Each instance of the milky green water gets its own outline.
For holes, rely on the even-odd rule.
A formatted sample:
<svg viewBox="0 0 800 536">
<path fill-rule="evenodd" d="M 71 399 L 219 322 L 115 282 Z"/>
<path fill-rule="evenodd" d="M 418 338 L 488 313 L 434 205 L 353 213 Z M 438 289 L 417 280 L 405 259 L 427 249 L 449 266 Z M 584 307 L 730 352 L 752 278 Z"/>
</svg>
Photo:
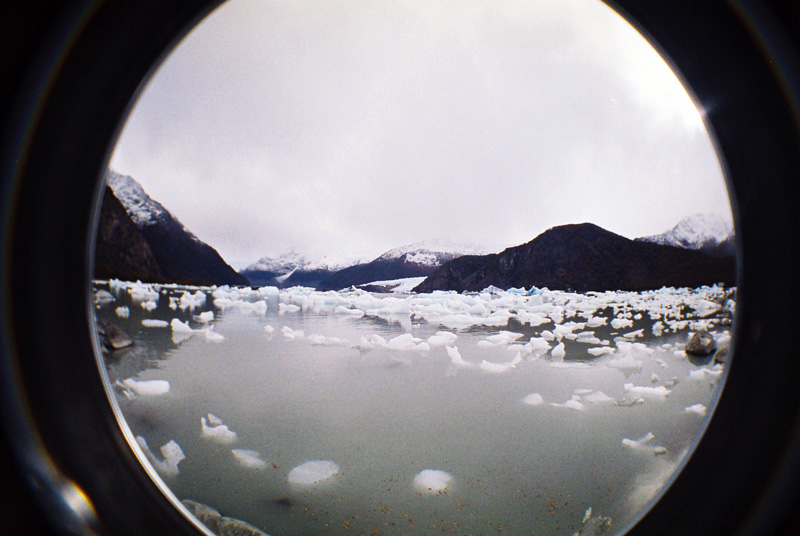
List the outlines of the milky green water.
<svg viewBox="0 0 800 536">
<path fill-rule="evenodd" d="M 609 366 L 607 357 L 588 355 L 591 345 L 566 339 L 563 363 L 549 355 L 524 354 L 521 363 L 500 374 L 481 369 L 480 362 L 509 363 L 520 347 L 503 345 L 488 348 L 477 343 L 502 329 L 522 333 L 521 343 L 554 325 L 530 326 L 511 321 L 504 327 L 474 327 L 457 333 L 455 344 L 469 367 L 453 365 L 443 346 L 423 351 L 354 348 L 362 336 L 380 335 L 387 340 L 409 331 L 424 341 L 443 327 L 402 318 L 400 322 L 306 310 L 280 314 L 276 295 L 269 298 L 267 314 L 243 315 L 235 308 L 220 310 L 209 301 L 193 311 L 169 308 L 168 296 L 181 296 L 183 289 L 164 289 L 153 312 L 145 310 L 124 293 L 96 309 L 98 317 L 118 324 L 135 339 L 136 345 L 101 358 L 112 384 L 121 379 L 169 381 L 167 394 L 128 396 L 118 387 L 114 395 L 132 434 L 143 437 L 154 451 L 173 439 L 185 454 L 177 475 L 161 475 L 175 496 L 207 503 L 226 515 L 247 521 L 271 535 L 408 534 L 596 534 L 617 534 L 636 520 L 679 467 L 709 418 L 684 409 L 702 403 L 710 414 L 722 383 L 721 376 L 690 377 L 690 372 L 711 368 L 709 362 L 688 359 L 680 350 L 688 335 L 683 331 L 654 338 L 647 316 L 620 332 L 607 325 L 593 330 L 598 338 L 611 341 L 621 333 L 646 327 L 641 341 L 652 351 L 633 354 L 642 369 L 626 370 Z M 179 341 L 168 327 L 143 327 L 142 319 L 180 319 L 196 329 L 208 327 L 193 320 L 201 311 L 214 311 L 213 330 L 225 339 L 211 343 L 201 332 Z M 328 460 L 340 467 L 337 475 L 313 486 L 288 483 L 289 471 L 308 460 Z M 234 442 L 222 443 L 202 434 L 201 418 L 211 412 L 237 434 Z M 448 487 L 438 492 L 414 487 L 413 478 L 424 469 L 444 471 L 453 477 Z M 636 399 L 625 385 L 668 388 L 667 397 Z M 266 463 L 260 469 L 241 465 L 230 450 L 253 450 Z M 337 337 L 344 346 L 312 344 L 311 335 Z M 655 437 L 634 449 L 622 440 L 638 440 L 650 432 Z M 535 406 L 522 402 L 531 393 L 538 393 L 544 402 Z M 576 395 L 583 405 L 581 410 L 561 406 Z M 591 402 L 590 391 L 608 395 L 609 401 Z M 282 328 L 303 331 L 303 337 L 287 338 Z M 131 316 L 120 319 L 115 310 L 127 305 Z"/>
</svg>

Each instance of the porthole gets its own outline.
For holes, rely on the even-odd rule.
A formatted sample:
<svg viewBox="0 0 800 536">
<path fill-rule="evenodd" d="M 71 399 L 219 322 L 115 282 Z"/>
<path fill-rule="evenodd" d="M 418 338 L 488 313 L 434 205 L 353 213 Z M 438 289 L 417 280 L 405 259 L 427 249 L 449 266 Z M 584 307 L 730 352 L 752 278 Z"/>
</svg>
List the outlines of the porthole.
<svg viewBox="0 0 800 536">
<path fill-rule="evenodd" d="M 92 264 L 83 255 L 87 229 L 91 229 L 95 185 L 89 177 L 101 176 L 107 160 L 107 139 L 111 139 L 137 83 L 171 41 L 205 6 L 119 8 L 106 6 L 97 9 L 74 40 L 75 46 L 67 51 L 59 75 L 51 79 L 50 92 L 39 103 L 38 114 L 26 117 L 34 126 L 24 140 L 21 162 L 6 173 L 16 190 L 9 190 L 12 210 L 8 215 L 4 248 L 4 322 L 3 379 L 8 410 L 3 419 L 16 464 L 27 481 L 36 482 L 34 496 L 56 530 L 108 533 L 194 533 L 205 530 L 199 520 L 186 515 L 191 508 L 200 520 L 210 524 L 246 522 L 272 533 L 288 533 L 279 526 L 276 530 L 242 509 L 236 482 L 224 481 L 228 472 L 238 471 L 244 480 L 274 471 L 277 487 L 259 491 L 256 509 L 273 509 L 277 516 L 294 515 L 287 527 L 299 516 L 308 516 L 300 533 L 316 532 L 323 513 L 340 529 L 362 530 L 355 520 L 373 525 L 376 517 L 398 514 L 408 525 L 395 533 L 406 533 L 421 524 L 451 528 L 440 521 L 450 521 L 445 513 L 435 520 L 413 503 L 454 502 L 456 510 L 468 512 L 480 502 L 479 495 L 472 495 L 469 502 L 457 498 L 459 492 L 484 485 L 487 497 L 505 493 L 498 483 L 515 478 L 524 480 L 529 470 L 523 457 L 494 462 L 489 472 L 477 476 L 468 474 L 475 463 L 460 465 L 457 449 L 448 451 L 448 459 L 436 465 L 434 458 L 408 454 L 405 460 L 398 449 L 381 461 L 395 463 L 395 470 L 381 482 L 395 490 L 407 491 L 411 506 L 402 512 L 383 501 L 372 509 L 352 505 L 359 500 L 353 489 L 367 481 L 359 472 L 375 469 L 377 456 L 338 452 L 341 456 L 300 452 L 310 446 L 319 446 L 318 428 L 310 427 L 301 434 L 303 419 L 293 419 L 285 434 L 271 436 L 274 441 L 290 440 L 274 451 L 275 443 L 250 443 L 259 433 L 247 424 L 248 418 L 227 411 L 236 406 L 234 388 L 228 389 L 231 401 L 220 391 L 210 398 L 219 407 L 200 407 L 199 398 L 186 397 L 192 389 L 209 389 L 195 377 L 193 386 L 181 383 L 174 365 L 192 366 L 190 357 L 180 354 L 181 346 L 194 349 L 196 359 L 213 359 L 203 351 L 233 341 L 236 323 L 257 322 L 262 339 L 251 345 L 256 348 L 271 336 L 291 353 L 295 342 L 326 351 L 315 356 L 321 360 L 336 360 L 337 352 L 354 349 L 332 343 L 350 339 L 331 333 L 313 332 L 314 301 L 320 297 L 313 292 L 284 290 L 268 284 L 254 289 L 175 287 L 164 281 L 155 285 L 123 283 L 115 280 L 89 289 L 85 269 Z M 795 365 L 785 361 L 775 362 L 766 367 L 758 361 L 757 354 L 781 352 L 789 341 L 786 332 L 777 328 L 783 312 L 779 296 L 793 287 L 793 261 L 766 264 L 757 262 L 767 250 L 787 244 L 787 236 L 768 232 L 774 225 L 795 222 L 790 195 L 783 189 L 797 165 L 797 132 L 793 114 L 780 112 L 791 99 L 794 80 L 790 67 L 793 56 L 787 56 L 781 27 L 774 26 L 766 33 L 764 14 L 756 10 L 732 12 L 726 8 L 706 7 L 691 10 L 703 32 L 679 24 L 689 6 L 639 8 L 625 5 L 627 17 L 636 21 L 679 67 L 705 114 L 727 168 L 727 178 L 735 200 L 738 260 L 735 321 L 727 328 L 736 342 L 723 369 L 728 369 L 724 391 L 715 410 L 713 397 L 705 404 L 707 424 L 701 420 L 698 430 L 707 429 L 690 456 L 682 456 L 667 444 L 660 443 L 661 430 L 642 430 L 642 434 L 627 433 L 617 438 L 613 455 L 646 456 L 660 465 L 667 458 L 683 471 L 666 471 L 665 481 L 674 479 L 670 486 L 645 497 L 639 511 L 629 517 L 614 513 L 602 501 L 578 499 L 569 489 L 544 486 L 536 489 L 520 487 L 520 499 L 531 492 L 546 506 L 534 531 L 615 531 L 633 534 L 733 532 L 736 528 L 751 533 L 782 529 L 796 492 L 793 482 L 793 425 L 797 401 L 790 381 Z M 436 378 L 436 367 L 456 372 L 433 386 L 446 390 L 445 380 L 497 382 L 513 378 L 524 384 L 513 401 L 512 412 L 527 412 L 523 418 L 531 418 L 531 411 L 563 412 L 562 419 L 583 418 L 606 402 L 606 410 L 630 413 L 663 402 L 673 403 L 680 395 L 679 386 L 702 378 L 709 381 L 723 370 L 708 363 L 683 357 L 680 382 L 667 386 L 657 370 L 645 370 L 648 366 L 673 365 L 661 354 L 654 356 L 643 350 L 669 351 L 677 359 L 689 335 L 683 332 L 681 342 L 659 349 L 636 347 L 636 311 L 626 318 L 626 311 L 594 309 L 582 319 L 587 323 L 600 322 L 605 315 L 610 330 L 612 317 L 621 321 L 634 320 L 630 332 L 612 334 L 633 339 L 612 341 L 617 352 L 635 347 L 648 356 L 621 355 L 631 367 L 641 362 L 641 371 L 617 387 L 632 400 L 641 395 L 664 395 L 666 400 L 648 400 L 630 407 L 612 403 L 627 400 L 625 396 L 600 397 L 612 389 L 597 385 L 577 386 L 576 376 L 571 376 L 566 391 L 557 393 L 545 391 L 549 384 L 533 385 L 534 377 L 508 374 L 534 367 L 577 375 L 601 360 L 614 358 L 598 356 L 576 362 L 570 353 L 589 336 L 585 328 L 576 335 L 567 313 L 581 309 L 564 297 L 579 293 L 575 289 L 555 290 L 527 287 L 523 289 L 478 292 L 470 297 L 477 299 L 515 301 L 515 307 L 494 307 L 494 312 L 516 314 L 516 320 L 492 331 L 471 330 L 437 323 L 421 309 L 409 311 L 409 325 L 399 324 L 404 333 L 391 331 L 392 336 L 367 337 L 358 357 L 379 362 L 399 356 L 400 364 L 385 370 L 410 374 L 419 363 L 426 383 Z M 341 417 L 341 429 L 326 428 L 330 447 L 350 440 L 342 436 L 365 410 L 383 407 L 388 410 L 397 407 L 390 398 L 374 401 L 359 390 L 348 408 L 325 408 L 324 384 L 308 382 L 316 388 L 305 395 L 316 396 L 316 412 L 305 411 L 306 424 L 331 409 Z M 105 384 L 96 375 L 95 354 L 105 344 L 112 346 L 112 327 L 94 337 L 95 312 L 106 321 L 111 320 L 133 334 L 135 339 L 148 332 L 151 340 L 137 339 L 136 350 L 110 349 L 101 369 L 112 381 Z M 454 430 L 441 430 L 444 423 L 463 428 L 468 422 L 443 418 L 441 413 L 425 418 L 425 410 L 436 410 L 437 397 L 415 411 L 418 418 L 393 427 L 392 422 L 372 423 L 399 443 L 407 436 L 402 433 L 409 422 L 428 422 L 445 437 Z M 147 355 L 159 329 L 168 329 L 169 340 L 178 350 L 158 373 L 137 368 L 136 358 L 151 359 L 155 354 Z M 96 43 L 126 34 L 112 31 L 138 20 L 150 20 L 158 14 L 166 25 L 125 37 L 119 46 L 101 50 Z M 561 308 L 561 323 L 548 314 L 552 337 L 534 329 L 533 314 L 543 312 L 525 309 L 524 304 L 539 302 Z M 179 481 L 192 472 L 192 463 L 203 465 L 211 486 Z M 101 89 L 120 85 L 125 88 L 113 93 L 109 108 L 95 107 Z M 755 51 L 778 50 L 782 52 L 773 71 Z M 680 407 L 682 417 L 701 417 L 697 399 Z M 506 451 L 493 444 L 491 448 L 477 449 L 484 436 L 475 438 L 475 451 L 512 454 L 520 439 Z M 733 298 L 724 287 L 705 287 L 715 295 L 698 293 L 701 298 Z M 713 47 L 701 45 L 709 37 L 714 41 L 727 43 L 731 61 Z M 467 515 L 466 524 L 473 521 L 496 523 L 503 515 Z M 552 343 L 546 357 L 534 358 L 538 339 Z M 522 515 L 512 511 L 501 527 L 511 531 Z M 170 435 L 170 427 L 180 422 L 188 423 L 184 437 Z M 767 393 L 793 411 L 784 413 L 774 412 Z M 376 295 L 373 287 L 351 293 L 382 301 L 386 295 Z M 301 378 L 291 384 L 291 367 L 282 371 L 288 381 L 272 387 L 300 386 Z M 294 314 L 303 318 L 308 313 L 309 327 L 284 321 Z M 377 322 L 393 325 L 386 307 L 376 315 Z M 467 399 L 464 405 L 480 415 L 479 399 Z M 137 333 L 124 323 L 125 313 L 142 327 Z M 196 510 L 198 501 L 219 508 L 219 516 L 210 510 Z M 762 182 L 753 176 L 755 168 L 767 170 L 769 178 Z M 359 308 L 350 303 L 339 303 L 341 315 Z M 280 315 L 281 325 L 260 315 L 265 305 L 267 314 Z M 122 70 L 119 57 L 141 59 Z M 520 351 L 520 359 L 501 352 L 499 346 Z M 580 467 L 559 467 L 579 479 Z M 322 503 L 334 499 L 347 505 L 347 510 Z M 105 69 L 86 72 L 86 59 Z M 242 389 L 242 395 L 270 398 L 263 393 Z M 493 424 L 508 423 L 517 417 L 504 414 Z M 761 28 L 764 33 L 742 31 L 743 19 L 751 28 Z M 605 333 L 592 333 L 600 342 L 594 346 L 602 350 Z M 529 350 L 516 348 L 519 331 Z M 76 87 L 91 88 L 74 101 Z M 567 517 L 550 526 L 548 522 L 569 510 Z M 429 451 L 444 451 L 446 444 L 430 445 Z M 753 105 L 762 113 L 741 115 Z M 762 393 L 757 401 L 744 395 L 751 392 Z M 271 419 L 281 420 L 281 411 L 268 413 Z M 520 321 L 520 311 L 526 311 L 527 328 Z M 160 306 L 170 318 L 156 318 Z M 230 493 L 213 494 L 215 484 Z M 751 41 L 765 38 L 759 48 L 754 49 Z M 754 489 L 760 500 L 742 494 Z M 438 327 L 430 333 L 425 332 L 427 322 Z M 72 127 L 75 136 L 64 138 L 63 133 Z M 307 440 L 297 441 L 291 437 L 295 431 Z M 756 140 L 742 131 L 762 133 Z M 400 383 L 405 386 L 416 385 L 408 377 Z M 103 403 L 110 396 L 117 409 Z M 474 303 L 475 312 L 489 303 Z M 644 386 L 641 373 L 653 382 Z M 181 499 L 196 498 L 197 502 L 180 503 Z M 155 303 L 154 315 L 147 313 L 151 303 Z M 232 314 L 218 314 L 228 305 Z M 744 437 L 759 437 L 762 441 L 750 442 Z M 479 355 L 478 349 L 497 353 Z M 206 325 L 211 311 L 213 327 Z M 501 387 L 491 392 L 508 394 Z M 48 337 L 41 337 L 41 329 L 47 329 Z M 278 453 L 290 454 L 285 462 Z M 703 325 L 714 330 L 714 321 Z M 440 338 L 449 344 L 437 347 Z M 266 327 L 278 327 L 271 335 Z M 365 447 L 354 441 L 353 449 Z M 484 415 L 483 424 L 493 425 Z M 600 300 L 601 294 L 586 294 Z M 556 478 L 553 473 L 538 478 Z M 717 326 L 722 325 L 724 318 L 719 316 Z M 570 432 L 568 424 L 559 431 Z M 26 240 L 33 236 L 49 239 Z M 35 300 L 25 299 L 27 291 Z M 651 322 L 646 327 L 654 335 Z M 332 477 L 319 483 L 323 475 Z M 168 319 L 170 328 L 161 326 Z M 562 444 L 569 444 L 569 433 Z M 157 292 L 158 300 L 148 293 Z M 234 443 L 214 442 L 227 439 Z M 109 296 L 117 302 L 108 304 Z M 199 304 L 205 295 L 206 305 Z M 421 435 L 414 442 L 420 445 Z"/>
</svg>

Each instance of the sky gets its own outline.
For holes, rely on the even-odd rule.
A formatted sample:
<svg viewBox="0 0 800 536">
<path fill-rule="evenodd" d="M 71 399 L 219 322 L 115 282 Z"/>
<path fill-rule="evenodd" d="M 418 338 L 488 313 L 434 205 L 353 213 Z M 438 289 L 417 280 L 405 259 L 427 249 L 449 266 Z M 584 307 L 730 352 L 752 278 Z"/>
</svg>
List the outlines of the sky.
<svg viewBox="0 0 800 536">
<path fill-rule="evenodd" d="M 481 245 L 496 249 L 525 243 L 556 224 L 590 222 L 629 238 L 665 232 L 685 216 L 705 211 L 730 217 L 730 206 L 720 165 L 698 109 L 666 63 L 637 31 L 599 0 L 229 0 L 193 29 L 167 57 L 141 91 L 114 147 L 110 163 L 113 170 L 134 177 L 149 194 L 235 267 L 293 250 L 312 256 L 373 258 L 394 247 L 434 238 Z"/>
</svg>

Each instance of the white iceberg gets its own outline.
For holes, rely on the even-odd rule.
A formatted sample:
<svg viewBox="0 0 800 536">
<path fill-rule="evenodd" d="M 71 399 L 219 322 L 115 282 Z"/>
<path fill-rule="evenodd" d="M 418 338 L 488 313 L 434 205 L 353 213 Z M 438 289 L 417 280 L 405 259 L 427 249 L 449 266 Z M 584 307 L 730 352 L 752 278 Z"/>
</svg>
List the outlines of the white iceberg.
<svg viewBox="0 0 800 536">
<path fill-rule="evenodd" d="M 431 493 L 438 493 L 447 489 L 453 480 L 453 476 L 444 471 L 439 470 L 425 469 L 416 475 L 413 480 L 413 486 L 420 491 Z"/>
<path fill-rule="evenodd" d="M 329 479 L 338 474 L 340 470 L 338 465 L 332 461 L 322 460 L 313 460 L 304 463 L 296 467 L 289 472 L 288 479 L 288 483 L 303 485 L 312 485 Z"/>
<path fill-rule="evenodd" d="M 231 451 L 235 459 L 240 465 L 247 468 L 258 469 L 267 468 L 267 462 L 262 459 L 257 451 L 244 449 L 232 449 Z"/>
<path fill-rule="evenodd" d="M 201 417 L 201 426 L 202 434 L 206 437 L 222 443 L 230 443 L 236 440 L 237 434 L 233 431 L 229 429 L 227 425 L 224 425 L 220 419 L 212 414 L 208 414 L 207 417 Z"/>
<path fill-rule="evenodd" d="M 158 472 L 168 476 L 173 476 L 179 473 L 178 465 L 186 457 L 178 443 L 172 440 L 167 443 L 160 448 L 162 458 L 156 457 L 149 447 L 145 439 L 141 436 L 137 436 L 136 441 L 150 463 Z"/>
</svg>

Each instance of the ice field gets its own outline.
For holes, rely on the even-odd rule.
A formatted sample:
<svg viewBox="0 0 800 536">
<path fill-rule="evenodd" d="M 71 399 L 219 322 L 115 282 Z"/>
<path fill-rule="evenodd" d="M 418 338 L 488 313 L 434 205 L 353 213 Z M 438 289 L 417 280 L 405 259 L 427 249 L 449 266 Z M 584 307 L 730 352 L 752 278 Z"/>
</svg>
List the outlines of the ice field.
<svg viewBox="0 0 800 536">
<path fill-rule="evenodd" d="M 687 355 L 683 348 L 693 332 L 703 328 L 715 336 L 721 358 L 731 345 L 732 292 L 719 287 L 632 292 L 573 293 L 543 289 L 488 289 L 482 293 L 374 294 L 357 289 L 324 293 L 307 288 L 203 288 L 121 282 L 94 282 L 96 318 L 118 325 L 136 341 L 132 347 L 104 353 L 101 358 L 113 395 L 142 453 L 177 498 L 199 501 L 275 536 L 310 534 L 618 534 L 638 518 L 680 467 L 711 416 L 724 379 L 724 364 Z"/>
</svg>

